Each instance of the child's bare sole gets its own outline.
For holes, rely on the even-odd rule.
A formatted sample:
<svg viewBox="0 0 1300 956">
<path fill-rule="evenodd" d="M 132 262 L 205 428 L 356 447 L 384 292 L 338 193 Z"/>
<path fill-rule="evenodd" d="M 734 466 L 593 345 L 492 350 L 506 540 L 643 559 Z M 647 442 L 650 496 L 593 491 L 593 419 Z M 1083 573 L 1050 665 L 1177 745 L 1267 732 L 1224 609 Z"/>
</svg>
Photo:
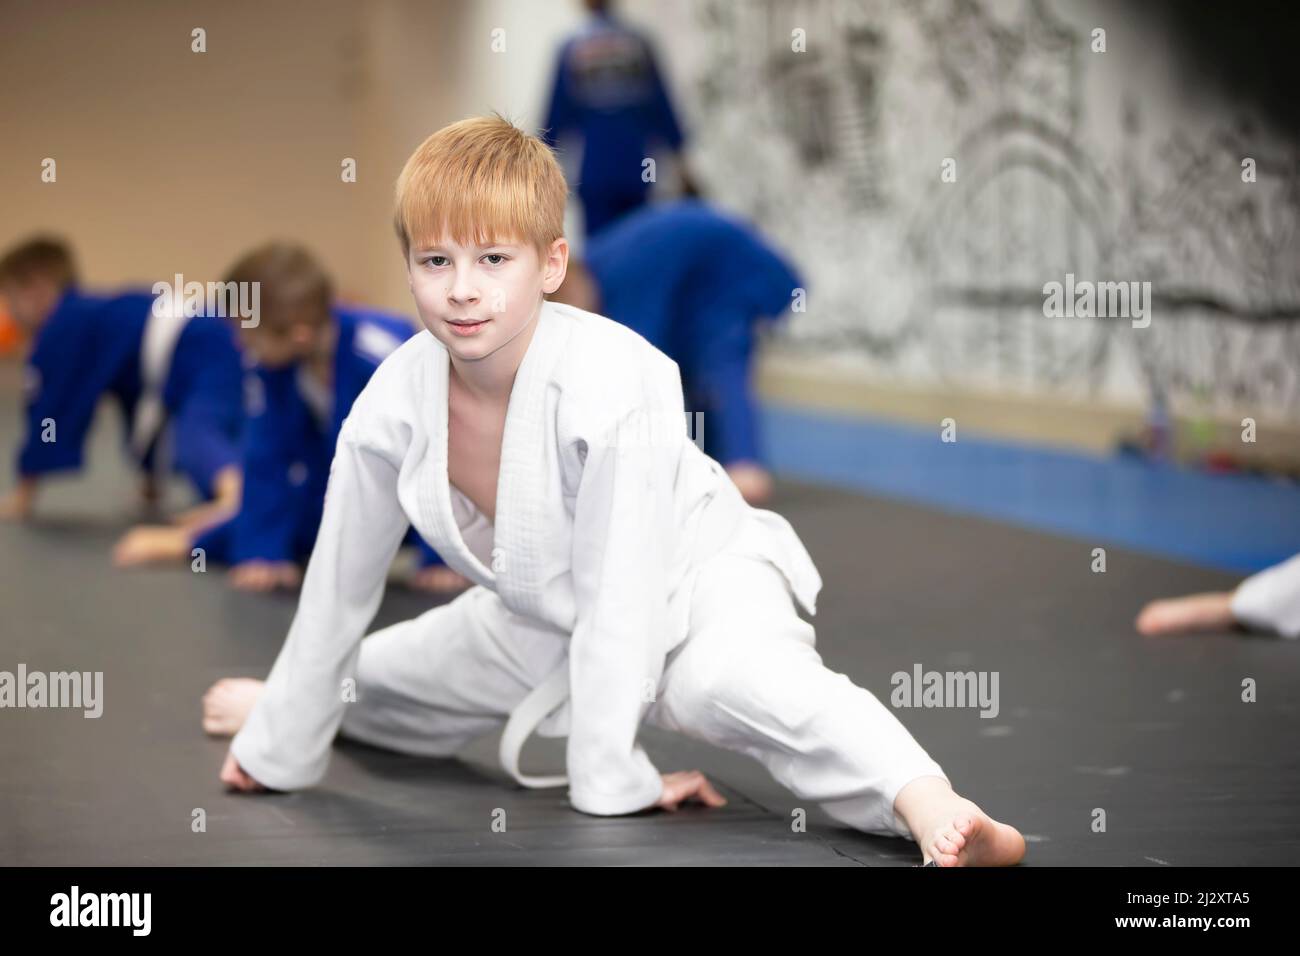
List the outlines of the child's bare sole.
<svg viewBox="0 0 1300 956">
<path fill-rule="evenodd" d="M 1158 600 L 1150 603 L 1142 610 L 1136 621 L 1137 630 L 1144 635 L 1178 634 L 1206 630 L 1221 630 L 1233 627 L 1235 620 L 1231 608 L 1232 594 L 1227 592 L 1197 594 L 1178 598 Z"/>
<path fill-rule="evenodd" d="M 927 837 L 923 849 L 923 863 L 931 862 L 940 867 L 967 866 L 1005 866 L 1018 864 L 1025 854 L 1025 842 L 1022 835 L 1013 827 L 993 820 L 971 803 L 975 811 L 954 813 L 949 825 L 936 827 Z"/>
<path fill-rule="evenodd" d="M 215 736 L 232 737 L 241 729 L 264 686 L 264 681 L 250 678 L 228 678 L 217 681 L 202 697 L 202 728 L 207 733 Z"/>
<path fill-rule="evenodd" d="M 992 819 L 971 801 L 956 794 L 944 779 L 936 777 L 921 777 L 907 784 L 899 793 L 894 806 L 906 822 L 922 852 L 923 865 L 931 863 L 939 867 L 966 866 L 1006 866 L 1018 864 L 1025 855 L 1025 839 L 1015 828 Z"/>
</svg>

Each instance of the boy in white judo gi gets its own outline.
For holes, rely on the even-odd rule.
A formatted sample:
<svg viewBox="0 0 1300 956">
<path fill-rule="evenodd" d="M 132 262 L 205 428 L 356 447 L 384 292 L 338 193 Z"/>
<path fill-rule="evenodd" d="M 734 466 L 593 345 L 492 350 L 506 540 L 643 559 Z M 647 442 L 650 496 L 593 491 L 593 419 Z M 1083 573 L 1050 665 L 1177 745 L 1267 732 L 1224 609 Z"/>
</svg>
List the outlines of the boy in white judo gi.
<svg viewBox="0 0 1300 956">
<path fill-rule="evenodd" d="M 618 815 L 695 800 L 717 807 L 726 801 L 698 771 L 660 774 L 636 739 L 641 720 L 750 755 L 800 798 L 818 803 L 837 821 L 867 832 L 913 838 L 933 865 L 1010 864 L 1024 856 L 1023 837 L 954 792 L 943 772 L 877 697 L 824 666 L 795 601 L 812 615 L 822 580 L 797 536 L 782 516 L 747 505 L 723 469 L 688 438 L 678 367 L 636 333 L 602 316 L 545 300 L 563 281 L 569 253 L 562 226 L 568 188 L 553 154 L 538 140 L 496 116 L 453 123 L 424 141 L 398 179 L 396 221 L 412 292 L 425 330 L 391 353 L 359 396 L 338 438 L 320 530 L 288 637 L 267 680 L 221 680 L 204 697 L 204 728 L 234 737 L 220 779 L 241 791 L 308 788 L 323 779 L 334 734 L 416 755 L 450 756 L 475 737 L 502 728 L 502 765 L 525 786 L 567 785 L 571 806 L 590 815 Z M 386 568 L 409 524 L 476 585 L 447 604 L 361 639 L 382 598 Z M 567 776 L 535 777 L 519 772 L 518 751 L 531 731 L 566 738 Z"/>
<path fill-rule="evenodd" d="M 1248 577 L 1231 592 L 1210 592 L 1154 601 L 1145 606 L 1135 622 L 1138 632 L 1147 635 L 1177 634 L 1207 630 L 1225 630 L 1237 625 L 1294 639 L 1300 637 L 1300 554 Z"/>
</svg>

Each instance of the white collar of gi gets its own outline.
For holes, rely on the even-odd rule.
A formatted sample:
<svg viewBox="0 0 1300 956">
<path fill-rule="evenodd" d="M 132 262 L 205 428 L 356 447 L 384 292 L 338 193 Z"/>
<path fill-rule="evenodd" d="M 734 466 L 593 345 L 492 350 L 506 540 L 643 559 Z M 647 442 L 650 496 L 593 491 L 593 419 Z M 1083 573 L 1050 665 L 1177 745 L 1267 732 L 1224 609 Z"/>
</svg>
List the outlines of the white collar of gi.
<svg viewBox="0 0 1300 956">
<path fill-rule="evenodd" d="M 453 512 L 448 466 L 450 354 L 430 333 L 435 359 L 426 365 L 424 406 L 432 409 L 432 426 L 426 453 L 426 464 L 433 480 L 421 483 L 419 501 L 426 520 L 435 530 L 437 540 L 431 542 L 446 562 L 474 581 L 499 592 L 507 588 L 519 610 L 534 608 L 540 603 L 540 587 L 530 576 L 533 569 L 525 559 L 536 546 L 516 537 L 521 532 L 535 534 L 540 525 L 535 514 L 539 505 L 529 473 L 545 463 L 544 444 L 551 429 L 544 427 L 546 384 L 568 338 L 572 319 L 562 314 L 563 307 L 543 300 L 533 335 L 515 378 L 508 403 L 498 479 L 491 567 L 485 565 L 467 546 Z M 444 553 L 444 542 L 450 543 L 450 553 Z"/>
</svg>

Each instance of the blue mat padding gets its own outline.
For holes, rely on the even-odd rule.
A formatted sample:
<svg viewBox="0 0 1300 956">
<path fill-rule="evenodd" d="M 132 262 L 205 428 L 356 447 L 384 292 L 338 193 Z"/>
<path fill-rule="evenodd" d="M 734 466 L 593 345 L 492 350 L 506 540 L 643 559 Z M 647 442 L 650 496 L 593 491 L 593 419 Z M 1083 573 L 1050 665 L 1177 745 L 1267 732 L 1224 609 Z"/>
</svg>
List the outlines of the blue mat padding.
<svg viewBox="0 0 1300 956">
<path fill-rule="evenodd" d="M 1110 544 L 1241 573 L 1252 573 L 1300 552 L 1300 487 L 1295 482 L 1237 474 L 1211 474 L 1121 455 L 1101 456 L 986 437 L 958 428 L 957 442 L 941 442 L 939 423 L 931 429 L 885 421 L 766 404 L 762 418 L 765 444 L 772 469 L 780 475 L 847 488 L 1075 537 L 1101 545 Z"/>
</svg>

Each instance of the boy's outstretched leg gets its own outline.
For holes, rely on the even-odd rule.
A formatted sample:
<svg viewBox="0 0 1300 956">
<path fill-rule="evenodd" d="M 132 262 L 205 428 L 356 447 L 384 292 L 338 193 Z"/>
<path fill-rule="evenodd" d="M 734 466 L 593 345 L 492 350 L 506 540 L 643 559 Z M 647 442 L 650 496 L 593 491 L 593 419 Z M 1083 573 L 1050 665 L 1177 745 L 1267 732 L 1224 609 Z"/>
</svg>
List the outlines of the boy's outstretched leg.
<svg viewBox="0 0 1300 956">
<path fill-rule="evenodd" d="M 834 819 L 863 832 L 916 839 L 924 861 L 944 865 L 1009 865 L 1020 861 L 1025 843 L 1016 829 L 992 820 L 970 801 L 955 795 L 944 773 L 895 716 L 873 694 L 825 666 L 815 647 L 814 627 L 799 617 L 783 575 L 763 558 L 724 553 L 712 559 L 700 575 L 692 598 L 691 633 L 667 664 L 658 698 L 646 717 L 658 725 L 755 758 L 797 798 L 817 804 Z"/>
<path fill-rule="evenodd" d="M 493 592 L 475 587 L 411 620 L 396 623 L 363 638 L 357 668 L 357 700 L 348 704 L 339 730 L 341 737 L 412 755 L 450 756 L 471 740 L 501 727 L 517 704 L 565 659 L 568 639 L 557 633 L 534 626 L 510 613 Z M 227 678 L 216 682 L 203 696 L 203 730 L 217 736 L 234 736 L 243 726 L 264 687 L 264 681 L 248 678 Z"/>
</svg>

